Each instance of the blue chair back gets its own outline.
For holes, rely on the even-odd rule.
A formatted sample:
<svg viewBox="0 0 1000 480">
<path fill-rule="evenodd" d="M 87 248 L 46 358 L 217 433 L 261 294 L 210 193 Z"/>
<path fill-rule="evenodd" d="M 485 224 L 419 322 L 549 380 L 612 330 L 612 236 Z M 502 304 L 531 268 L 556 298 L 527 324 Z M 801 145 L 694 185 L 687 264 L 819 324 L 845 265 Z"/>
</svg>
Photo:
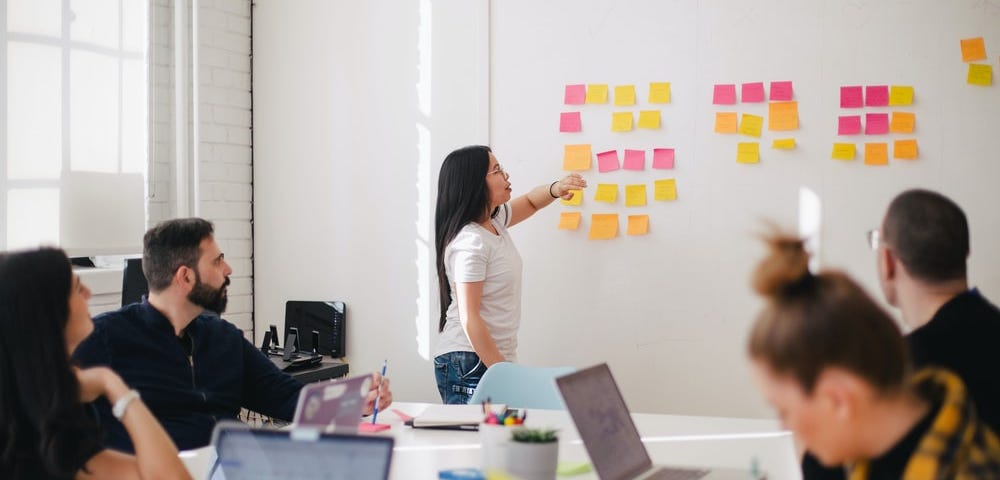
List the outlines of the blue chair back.
<svg viewBox="0 0 1000 480">
<path fill-rule="evenodd" d="M 493 403 L 504 404 L 513 408 L 564 409 L 566 408 L 554 378 L 575 372 L 574 367 L 535 367 L 506 362 L 500 362 L 491 366 L 483 375 L 469 403 L 477 404 L 489 398 Z"/>
</svg>

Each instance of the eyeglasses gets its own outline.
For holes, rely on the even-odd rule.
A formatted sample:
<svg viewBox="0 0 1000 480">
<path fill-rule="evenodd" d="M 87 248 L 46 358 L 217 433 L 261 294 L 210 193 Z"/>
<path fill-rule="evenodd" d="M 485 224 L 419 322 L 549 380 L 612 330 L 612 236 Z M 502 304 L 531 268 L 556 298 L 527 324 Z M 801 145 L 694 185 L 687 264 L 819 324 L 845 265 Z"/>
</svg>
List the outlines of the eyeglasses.
<svg viewBox="0 0 1000 480">
<path fill-rule="evenodd" d="M 491 175 L 498 174 L 504 176 L 505 178 L 509 178 L 509 174 L 505 171 L 501 164 L 497 163 L 495 167 L 486 175 Z"/>
<path fill-rule="evenodd" d="M 878 250 L 881 243 L 880 234 L 880 229 L 872 229 L 867 232 L 867 240 L 870 247 L 873 251 Z"/>
</svg>

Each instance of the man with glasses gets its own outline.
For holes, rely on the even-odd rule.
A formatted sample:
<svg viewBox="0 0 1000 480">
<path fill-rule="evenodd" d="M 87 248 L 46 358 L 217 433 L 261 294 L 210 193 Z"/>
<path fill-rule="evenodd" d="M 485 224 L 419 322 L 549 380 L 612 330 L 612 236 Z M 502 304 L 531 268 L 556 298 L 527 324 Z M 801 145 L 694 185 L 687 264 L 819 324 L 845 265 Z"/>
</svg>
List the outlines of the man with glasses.
<svg viewBox="0 0 1000 480">
<path fill-rule="evenodd" d="M 890 204 L 880 229 L 868 231 L 868 242 L 877 253 L 877 267 L 880 285 L 887 302 L 900 310 L 905 323 L 911 329 L 906 338 L 916 368 L 933 365 L 944 367 L 957 373 L 965 383 L 975 405 L 977 415 L 996 432 L 1000 432 L 1000 319 L 1000 311 L 975 289 L 968 286 L 966 263 L 969 253 L 969 232 L 966 216 L 958 205 L 940 193 L 919 189 L 902 192 Z M 808 452 L 802 462 L 805 480 L 824 478 L 845 478 L 843 469 L 825 470 Z"/>
</svg>

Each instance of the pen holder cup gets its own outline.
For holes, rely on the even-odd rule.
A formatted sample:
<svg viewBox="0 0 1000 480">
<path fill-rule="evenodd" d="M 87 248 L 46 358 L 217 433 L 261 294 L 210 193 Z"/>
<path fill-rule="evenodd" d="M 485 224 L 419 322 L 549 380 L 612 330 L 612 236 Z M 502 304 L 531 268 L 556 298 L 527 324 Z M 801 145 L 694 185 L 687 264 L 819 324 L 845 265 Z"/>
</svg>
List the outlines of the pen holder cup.
<svg viewBox="0 0 1000 480">
<path fill-rule="evenodd" d="M 485 472 L 504 469 L 506 456 L 505 452 L 507 447 L 511 442 L 513 428 L 500 425 L 483 423 L 479 425 L 479 434 L 481 446 L 482 458 L 482 470 Z"/>
<path fill-rule="evenodd" d="M 526 480 L 552 480 L 556 478 L 559 445 L 558 440 L 544 443 L 533 443 L 510 441 L 505 447 L 505 471 L 519 479 Z"/>
</svg>

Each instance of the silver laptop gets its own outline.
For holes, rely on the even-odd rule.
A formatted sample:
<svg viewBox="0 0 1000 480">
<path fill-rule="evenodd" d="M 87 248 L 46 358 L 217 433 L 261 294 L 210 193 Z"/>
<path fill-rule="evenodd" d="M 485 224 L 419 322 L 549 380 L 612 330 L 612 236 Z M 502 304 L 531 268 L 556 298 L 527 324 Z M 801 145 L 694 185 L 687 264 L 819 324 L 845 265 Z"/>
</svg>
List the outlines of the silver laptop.
<svg viewBox="0 0 1000 480">
<path fill-rule="evenodd" d="M 221 422 L 214 428 L 212 442 L 218 456 L 209 477 L 213 480 L 321 479 L 338 480 L 388 480 L 394 444 L 393 436 L 368 436 L 333 434 L 322 434 L 317 429 L 293 430 L 255 429 L 239 422 Z"/>
<path fill-rule="evenodd" d="M 607 364 L 600 364 L 556 379 L 557 384 L 588 453 L 594 468 L 601 480 L 723 480 L 727 479 L 746 480 L 754 478 L 749 470 L 727 469 L 697 469 L 654 466 L 636 428 L 619 389 Z"/>
<path fill-rule="evenodd" d="M 370 374 L 304 385 L 301 390 L 293 420 L 293 426 L 318 428 L 325 433 L 337 433 L 352 434 L 357 433 L 368 394 L 371 388 L 372 376 Z"/>
</svg>

